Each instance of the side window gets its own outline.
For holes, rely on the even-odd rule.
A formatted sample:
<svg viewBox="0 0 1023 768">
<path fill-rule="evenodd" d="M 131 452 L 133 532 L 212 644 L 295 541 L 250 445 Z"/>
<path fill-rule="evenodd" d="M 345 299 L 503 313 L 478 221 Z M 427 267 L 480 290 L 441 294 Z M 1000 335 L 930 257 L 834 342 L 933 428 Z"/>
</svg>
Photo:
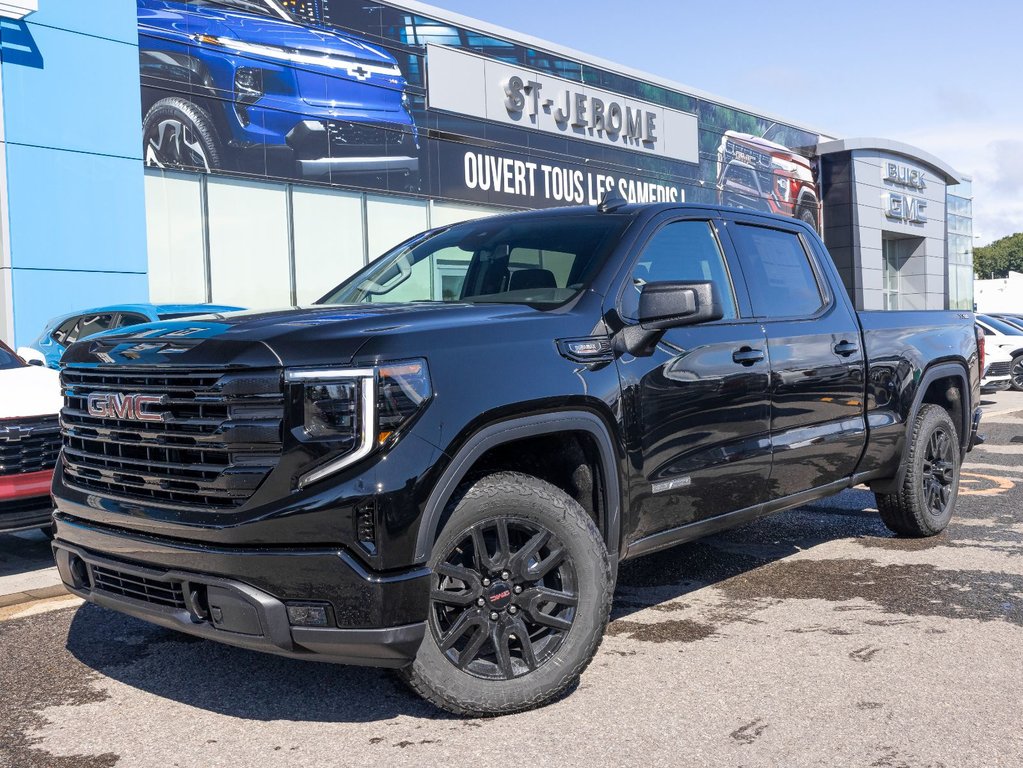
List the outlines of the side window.
<svg viewBox="0 0 1023 768">
<path fill-rule="evenodd" d="M 110 329 L 113 323 L 113 314 L 101 314 L 99 315 L 87 315 L 82 317 L 77 329 L 76 339 L 82 339 L 95 334 Z"/>
<path fill-rule="evenodd" d="M 59 344 L 64 345 L 69 344 L 77 337 L 74 333 L 74 329 L 80 318 L 76 316 L 65 321 L 52 333 L 51 338 Z"/>
<path fill-rule="evenodd" d="M 718 285 L 724 311 L 724 319 L 733 319 L 737 317 L 735 301 L 722 252 L 709 222 L 692 220 L 669 223 L 656 232 L 644 248 L 634 267 L 630 285 L 626 288 L 622 302 L 622 314 L 629 319 L 636 319 L 638 315 L 639 294 L 644 283 L 667 281 L 712 281 Z"/>
<path fill-rule="evenodd" d="M 133 325 L 148 323 L 149 319 L 143 315 L 135 313 L 121 313 L 118 317 L 115 328 L 120 328 Z"/>
<path fill-rule="evenodd" d="M 824 302 L 820 287 L 802 242 L 797 233 L 752 225 L 738 224 L 730 229 L 745 276 L 754 314 L 759 317 L 791 317 L 812 315 L 822 307 Z"/>
</svg>

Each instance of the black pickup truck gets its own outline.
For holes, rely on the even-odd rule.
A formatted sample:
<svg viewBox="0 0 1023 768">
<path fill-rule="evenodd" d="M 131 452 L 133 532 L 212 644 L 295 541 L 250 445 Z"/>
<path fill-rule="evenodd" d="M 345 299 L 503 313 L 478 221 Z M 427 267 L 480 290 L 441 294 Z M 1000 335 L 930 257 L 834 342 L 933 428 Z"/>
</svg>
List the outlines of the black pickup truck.
<svg viewBox="0 0 1023 768">
<path fill-rule="evenodd" d="M 720 207 L 635 205 L 609 199 L 597 207 L 514 213 L 426 232 L 396 247 L 310 307 L 153 323 L 100 335 L 72 346 L 64 356 L 64 446 L 54 481 L 57 565 L 69 590 L 89 601 L 200 637 L 298 658 L 394 667 L 415 690 L 442 708 L 461 714 L 501 714 L 543 705 L 577 679 L 602 641 L 619 562 L 864 483 L 875 491 L 882 519 L 899 536 L 929 536 L 944 530 L 956 504 L 960 464 L 977 438 L 979 374 L 984 364 L 970 312 L 855 312 L 820 238 L 802 221 Z"/>
</svg>

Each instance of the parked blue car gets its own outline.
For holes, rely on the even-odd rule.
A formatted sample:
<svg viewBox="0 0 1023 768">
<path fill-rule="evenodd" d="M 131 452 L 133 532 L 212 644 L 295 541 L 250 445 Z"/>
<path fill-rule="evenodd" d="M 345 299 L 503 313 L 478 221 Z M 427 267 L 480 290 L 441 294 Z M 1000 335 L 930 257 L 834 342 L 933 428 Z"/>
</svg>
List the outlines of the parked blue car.
<svg viewBox="0 0 1023 768">
<path fill-rule="evenodd" d="M 407 104 L 406 81 L 393 55 L 357 37 L 298 23 L 277 0 L 138 0 L 141 78 L 143 87 L 144 153 L 146 164 L 162 167 L 238 171 L 251 174 L 347 183 L 366 176 L 383 178 L 389 188 L 415 191 L 419 184 L 419 137 Z"/>
<path fill-rule="evenodd" d="M 156 321 L 235 311 L 243 308 L 226 305 L 203 304 L 123 304 L 77 311 L 59 316 L 48 321 L 39 337 L 32 343 L 30 348 L 21 348 L 17 351 L 23 358 L 39 360 L 37 353 L 41 354 L 43 361 L 50 368 L 59 369 L 59 362 L 67 346 L 78 340 L 107 330 Z"/>
</svg>

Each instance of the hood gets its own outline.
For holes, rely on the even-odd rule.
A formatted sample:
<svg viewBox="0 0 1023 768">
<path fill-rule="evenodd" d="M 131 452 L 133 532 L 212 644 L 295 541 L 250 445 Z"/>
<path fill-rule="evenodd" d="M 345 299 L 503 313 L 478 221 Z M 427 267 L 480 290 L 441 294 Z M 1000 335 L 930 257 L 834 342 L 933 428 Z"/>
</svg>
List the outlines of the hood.
<svg viewBox="0 0 1023 768">
<path fill-rule="evenodd" d="M 4 393 L 0 400 L 0 419 L 19 418 L 57 414 L 63 405 L 63 401 L 58 373 L 54 370 L 44 367 L 31 365 L 17 368 L 0 370 L 0 392 Z"/>
<path fill-rule="evenodd" d="M 395 65 L 396 61 L 390 54 L 357 38 L 265 16 L 240 12 L 218 10 L 222 25 L 238 39 L 250 43 L 269 44 L 319 54 L 340 56 L 378 65 Z"/>
<path fill-rule="evenodd" d="M 550 313 L 519 305 L 428 303 L 320 306 L 271 311 L 249 311 L 144 324 L 94 335 L 71 346 L 62 359 L 62 364 L 132 365 L 205 368 L 230 366 L 253 367 L 344 365 L 351 363 L 361 348 L 376 336 L 461 328 L 469 331 L 485 323 L 539 318 Z"/>
<path fill-rule="evenodd" d="M 138 16 L 140 27 L 171 31 L 191 37 L 200 34 L 229 37 L 251 44 L 277 46 L 314 54 L 340 56 L 375 65 L 394 66 L 397 62 L 389 53 L 354 36 L 333 32 L 272 16 L 217 5 L 212 2 L 187 4 L 168 0 L 138 0 Z"/>
<path fill-rule="evenodd" d="M 752 146 L 767 154 L 774 155 L 782 155 L 793 162 L 809 167 L 810 163 L 807 158 L 782 144 L 749 134 L 730 131 L 725 133 L 725 138 Z"/>
</svg>

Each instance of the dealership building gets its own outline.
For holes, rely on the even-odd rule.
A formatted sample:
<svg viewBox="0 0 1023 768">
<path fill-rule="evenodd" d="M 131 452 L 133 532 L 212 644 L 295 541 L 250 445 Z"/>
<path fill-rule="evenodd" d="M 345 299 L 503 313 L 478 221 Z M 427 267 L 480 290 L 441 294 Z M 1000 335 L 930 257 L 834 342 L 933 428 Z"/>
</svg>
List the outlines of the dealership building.
<svg viewBox="0 0 1023 768">
<path fill-rule="evenodd" d="M 821 232 L 858 309 L 973 309 L 971 180 L 925 150 L 883 138 L 841 137 L 582 52 L 409 0 L 368 4 L 354 0 L 0 0 L 0 339 L 15 345 L 29 345 L 53 315 L 107 304 L 212 302 L 259 308 L 312 302 L 377 255 L 419 231 L 506 210 L 597 202 L 608 189 L 636 202 L 722 203 L 801 218 Z M 437 298 L 447 297 L 443 275 L 437 275 Z"/>
</svg>

